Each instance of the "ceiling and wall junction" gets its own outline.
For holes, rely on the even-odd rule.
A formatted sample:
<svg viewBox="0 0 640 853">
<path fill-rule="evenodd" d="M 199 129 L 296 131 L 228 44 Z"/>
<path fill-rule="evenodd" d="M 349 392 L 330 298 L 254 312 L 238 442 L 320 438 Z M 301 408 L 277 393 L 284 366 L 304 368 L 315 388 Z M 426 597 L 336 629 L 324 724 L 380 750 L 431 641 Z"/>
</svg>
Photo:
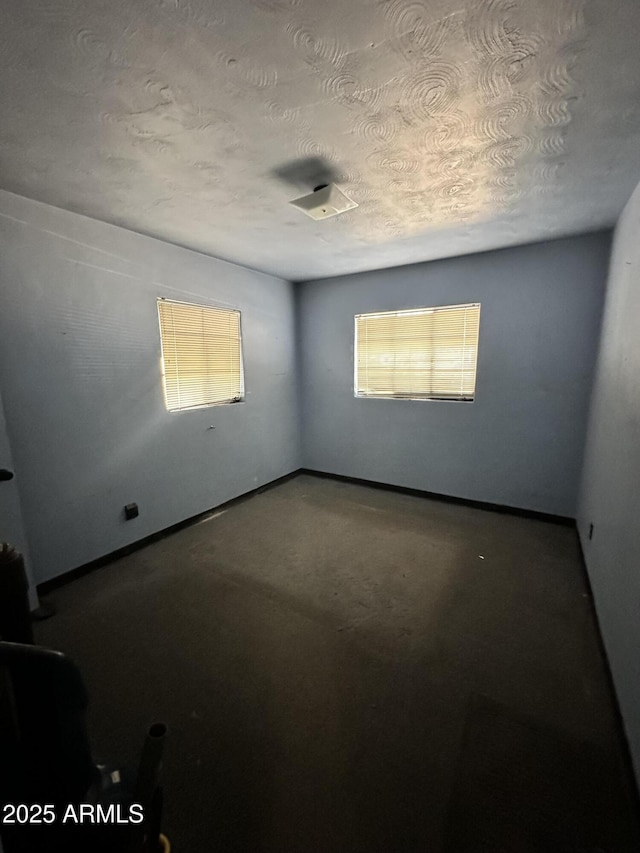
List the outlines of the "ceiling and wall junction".
<svg viewBox="0 0 640 853">
<path fill-rule="evenodd" d="M 634 0 L 354 0 L 135 0 L 5 0 L 0 43 L 0 115 L 0 186 L 10 191 L 296 281 L 468 253 L 612 226 L 640 175 L 640 5 Z M 315 224 L 287 203 L 329 176 L 360 206 L 333 220 Z"/>
</svg>

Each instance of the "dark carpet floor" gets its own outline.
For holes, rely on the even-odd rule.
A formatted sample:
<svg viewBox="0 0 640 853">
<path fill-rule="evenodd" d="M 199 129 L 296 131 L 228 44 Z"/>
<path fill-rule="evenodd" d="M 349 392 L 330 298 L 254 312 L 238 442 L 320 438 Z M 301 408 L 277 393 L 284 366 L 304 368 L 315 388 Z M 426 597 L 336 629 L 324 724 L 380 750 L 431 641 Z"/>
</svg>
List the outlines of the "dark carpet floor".
<svg viewBox="0 0 640 853">
<path fill-rule="evenodd" d="M 144 731 L 151 720 L 164 719 L 170 726 L 163 777 L 166 797 L 165 829 L 176 853 L 243 851 L 290 853 L 485 853 L 625 853 L 640 850 L 635 801 L 574 530 L 569 527 L 305 475 L 247 499 L 54 591 L 58 614 L 37 627 L 38 642 L 66 651 L 81 667 L 91 694 L 90 723 L 96 757 L 135 766 Z"/>
</svg>

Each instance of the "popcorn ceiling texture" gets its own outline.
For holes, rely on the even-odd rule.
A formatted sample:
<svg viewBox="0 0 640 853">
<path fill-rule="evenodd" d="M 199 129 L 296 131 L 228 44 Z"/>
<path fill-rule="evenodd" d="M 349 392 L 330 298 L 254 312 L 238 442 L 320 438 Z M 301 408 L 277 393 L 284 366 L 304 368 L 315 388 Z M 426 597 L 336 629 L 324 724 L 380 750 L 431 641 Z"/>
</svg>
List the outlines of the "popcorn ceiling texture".
<svg viewBox="0 0 640 853">
<path fill-rule="evenodd" d="M 421 261 L 612 226 L 640 176 L 640 6 L 635 0 L 369 0 L 135 0 L 5 0 L 0 43 L 0 115 L 0 185 L 7 190 L 295 280 Z M 360 207 L 332 220 L 316 224 L 286 203 L 322 180 L 328 173 Z"/>
</svg>

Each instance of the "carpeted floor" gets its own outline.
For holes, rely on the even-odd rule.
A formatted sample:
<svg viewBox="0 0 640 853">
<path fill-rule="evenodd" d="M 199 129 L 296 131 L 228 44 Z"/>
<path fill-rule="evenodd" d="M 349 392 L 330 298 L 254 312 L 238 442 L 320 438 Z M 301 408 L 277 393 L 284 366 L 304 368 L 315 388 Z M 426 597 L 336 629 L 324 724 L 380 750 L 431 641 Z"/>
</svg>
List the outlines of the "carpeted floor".
<svg viewBox="0 0 640 853">
<path fill-rule="evenodd" d="M 145 727 L 155 718 L 169 722 L 165 764 L 166 828 L 175 853 L 246 851 L 285 853 L 477 853 L 623 853 L 640 850 L 635 801 L 573 528 L 303 474 L 57 589 L 51 596 L 59 613 L 36 629 L 39 643 L 64 650 L 80 664 L 92 697 L 90 721 L 96 757 L 135 765 Z"/>
</svg>

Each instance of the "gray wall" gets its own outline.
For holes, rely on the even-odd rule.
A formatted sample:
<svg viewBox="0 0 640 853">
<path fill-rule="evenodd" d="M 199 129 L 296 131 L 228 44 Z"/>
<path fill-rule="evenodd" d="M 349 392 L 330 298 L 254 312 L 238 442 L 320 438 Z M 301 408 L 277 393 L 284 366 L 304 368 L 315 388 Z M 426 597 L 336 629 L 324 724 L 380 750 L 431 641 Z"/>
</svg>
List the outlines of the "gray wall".
<svg viewBox="0 0 640 853">
<path fill-rule="evenodd" d="M 578 519 L 579 532 L 595 599 L 601 629 L 618 695 L 637 775 L 640 780 L 640 388 L 640 185 L 625 210 L 616 229 L 607 293 L 600 352 L 592 401 Z M 594 525 L 592 540 L 588 536 L 590 523 Z"/>
<path fill-rule="evenodd" d="M 296 405 L 294 305 L 292 284 L 17 196 L 0 191 L 0 383 L 35 577 L 39 583 L 299 468 Z M 165 411 L 160 372 L 160 344 L 156 305 L 158 295 L 239 308 L 242 313 L 246 403 L 176 413 Z M 140 518 L 125 523 L 121 515 L 124 503 L 139 502 Z"/>
<path fill-rule="evenodd" d="M 588 402 L 596 351 L 610 243 L 608 232 L 465 257 L 305 283 L 299 287 L 299 312 L 303 381 L 302 417 L 303 465 L 308 468 L 472 499 L 574 517 L 582 459 Z M 473 302 L 482 302 L 476 397 L 473 403 L 354 398 L 353 392 L 353 326 L 356 313 Z"/>
</svg>

